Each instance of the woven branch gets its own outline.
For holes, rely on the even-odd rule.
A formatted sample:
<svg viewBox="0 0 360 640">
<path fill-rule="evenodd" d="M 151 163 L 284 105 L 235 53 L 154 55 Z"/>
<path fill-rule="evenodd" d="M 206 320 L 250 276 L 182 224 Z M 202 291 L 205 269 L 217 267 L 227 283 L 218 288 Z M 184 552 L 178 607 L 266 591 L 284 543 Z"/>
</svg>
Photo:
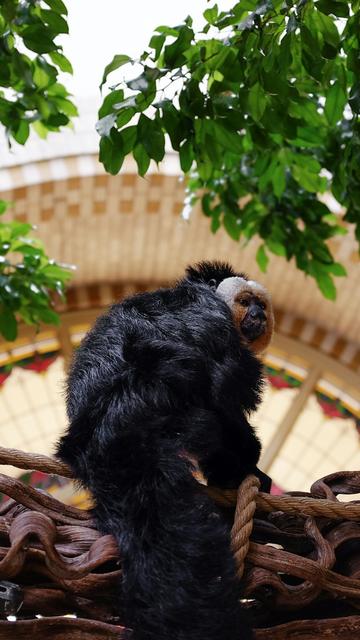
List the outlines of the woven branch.
<svg viewBox="0 0 360 640">
<path fill-rule="evenodd" d="M 130 636 L 129 632 L 123 627 L 86 619 L 76 619 L 60 617 L 51 617 L 51 618 L 28 620 L 21 620 L 14 622 L 8 622 L 0 621 L 0 640 L 27 640 L 30 638 L 53 640 L 64 640 L 68 638 L 72 640 L 127 640 Z"/>
<path fill-rule="evenodd" d="M 73 477 L 72 473 L 68 466 L 58 459 L 41 454 L 33 453 L 30 454 L 16 449 L 0 447 L 0 464 L 12 465 L 14 467 L 26 470 L 36 470 L 69 478 Z"/>
<path fill-rule="evenodd" d="M 208 487 L 203 488 L 212 498 L 233 515 L 232 548 L 242 581 L 245 602 L 255 621 L 257 640 L 315 640 L 324 637 L 334 640 L 354 640 L 360 633 L 360 503 L 340 503 L 336 494 L 360 493 L 360 471 L 333 474 L 314 483 L 309 494 L 271 496 L 258 491 L 259 483 L 253 475 L 245 479 L 238 492 L 221 491 Z M 89 513 L 63 504 L 54 498 L 0 473 L 0 491 L 11 498 L 0 506 L 0 580 L 9 580 L 22 588 L 23 604 L 16 623 L 5 620 L 0 621 L 0 638 L 51 640 L 116 638 L 124 640 L 129 632 L 122 625 L 114 595 L 121 573 L 119 553 L 113 537 L 99 534 Z M 0 462 L 24 469 L 34 469 L 71 477 L 69 469 L 54 458 L 0 448 Z M 63 618 L 65 613 L 75 613 L 78 618 Z M 35 619 L 36 613 L 46 617 Z"/>
</svg>

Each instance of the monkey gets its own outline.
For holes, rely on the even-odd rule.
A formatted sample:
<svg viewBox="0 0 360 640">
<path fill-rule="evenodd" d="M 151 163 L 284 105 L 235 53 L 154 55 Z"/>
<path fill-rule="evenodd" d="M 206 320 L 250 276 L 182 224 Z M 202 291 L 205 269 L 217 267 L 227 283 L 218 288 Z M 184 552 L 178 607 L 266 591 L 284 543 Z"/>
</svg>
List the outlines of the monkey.
<svg viewBox="0 0 360 640">
<path fill-rule="evenodd" d="M 113 534 L 119 546 L 122 574 L 118 597 L 123 616 L 121 622 L 131 628 L 134 640 L 252 640 L 251 627 L 239 602 L 241 591 L 230 546 L 230 524 L 196 479 L 194 461 L 209 485 L 235 489 L 250 472 L 264 478 L 257 467 L 261 446 L 249 421 L 249 415 L 260 403 L 262 384 L 262 366 L 257 354 L 268 345 L 273 329 L 273 314 L 269 295 L 262 287 L 223 262 L 204 262 L 187 268 L 184 277 L 173 286 L 139 294 L 115 304 L 97 320 L 74 355 L 67 382 L 67 412 L 70 425 L 58 444 L 57 455 L 70 466 L 76 478 L 91 491 L 94 501 L 94 514 L 100 532 Z"/>
</svg>

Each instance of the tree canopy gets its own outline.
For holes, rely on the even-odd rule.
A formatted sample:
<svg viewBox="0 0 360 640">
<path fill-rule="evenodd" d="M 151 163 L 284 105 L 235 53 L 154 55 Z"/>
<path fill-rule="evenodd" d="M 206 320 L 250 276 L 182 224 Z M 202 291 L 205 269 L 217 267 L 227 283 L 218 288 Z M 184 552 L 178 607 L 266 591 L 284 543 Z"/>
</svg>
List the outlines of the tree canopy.
<svg viewBox="0 0 360 640">
<path fill-rule="evenodd" d="M 325 297 L 335 299 L 336 293 L 333 277 L 346 275 L 345 268 L 334 260 L 328 244 L 329 238 L 346 233 L 345 223 L 354 223 L 356 236 L 360 241 L 360 2 L 342 0 L 240 0 L 228 11 L 221 11 L 216 4 L 205 9 L 203 29 L 195 32 L 191 16 L 175 27 L 158 26 L 141 56 L 135 60 L 124 54 L 117 54 L 105 69 L 101 86 L 108 82 L 109 75 L 124 65 L 135 65 L 136 75 L 112 85 L 101 106 L 97 128 L 100 135 L 100 159 L 109 173 L 118 174 L 127 154 L 133 154 L 140 176 L 146 175 L 151 159 L 158 163 L 164 158 L 166 141 L 179 153 L 181 169 L 187 176 L 187 205 L 189 209 L 199 198 L 214 233 L 222 225 L 235 241 L 258 236 L 263 240 L 256 255 L 259 266 L 265 271 L 271 253 L 295 260 L 297 267 L 314 278 Z M 343 218 L 334 215 L 319 195 L 329 191 L 346 210 Z"/>
</svg>

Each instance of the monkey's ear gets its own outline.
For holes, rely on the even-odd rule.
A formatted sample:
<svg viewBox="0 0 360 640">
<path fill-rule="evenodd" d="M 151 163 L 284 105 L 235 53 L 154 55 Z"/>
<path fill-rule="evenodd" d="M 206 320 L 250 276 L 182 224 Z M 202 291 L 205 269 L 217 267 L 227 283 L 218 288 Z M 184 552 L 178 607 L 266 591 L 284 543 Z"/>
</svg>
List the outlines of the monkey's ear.
<svg viewBox="0 0 360 640">
<path fill-rule="evenodd" d="M 217 287 L 217 283 L 215 278 L 213 278 L 209 280 L 207 284 L 213 291 L 216 291 Z"/>
</svg>

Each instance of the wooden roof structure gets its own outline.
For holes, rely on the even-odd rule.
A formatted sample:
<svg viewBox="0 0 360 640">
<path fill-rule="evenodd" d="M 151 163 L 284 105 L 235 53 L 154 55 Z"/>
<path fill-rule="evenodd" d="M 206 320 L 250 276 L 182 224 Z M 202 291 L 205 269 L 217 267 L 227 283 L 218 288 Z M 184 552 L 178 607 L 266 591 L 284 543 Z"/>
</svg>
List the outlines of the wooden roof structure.
<svg viewBox="0 0 360 640">
<path fill-rule="evenodd" d="M 37 225 L 37 233 L 45 243 L 50 255 L 63 262 L 76 265 L 71 302 L 83 306 L 89 298 L 111 298 L 116 287 L 138 286 L 149 287 L 173 281 L 181 275 L 186 265 L 204 259 L 222 259 L 230 261 L 237 269 L 247 271 L 252 277 L 261 281 L 269 288 L 283 329 L 316 346 L 356 370 L 360 369 L 360 300 L 357 294 L 359 255 L 351 226 L 348 234 L 330 240 L 331 249 L 338 260 L 344 263 L 349 274 L 346 279 L 337 278 L 338 296 L 335 303 L 325 300 L 313 280 L 297 270 L 292 262 L 287 264 L 283 258 L 272 256 L 267 273 L 261 274 L 254 258 L 260 242 L 255 238 L 248 243 L 235 243 L 221 228 L 215 235 L 210 232 L 208 220 L 196 206 L 188 221 L 180 216 L 184 206 L 184 183 L 180 181 L 177 157 L 169 152 L 159 170 L 154 167 L 146 179 L 137 176 L 134 161 L 127 160 L 119 176 L 106 175 L 95 154 L 82 152 L 65 155 L 63 149 L 57 149 L 57 157 L 25 161 L 0 170 L 0 197 L 13 202 L 15 206 L 8 215 Z M 335 202 L 329 204 L 338 211 Z"/>
</svg>

